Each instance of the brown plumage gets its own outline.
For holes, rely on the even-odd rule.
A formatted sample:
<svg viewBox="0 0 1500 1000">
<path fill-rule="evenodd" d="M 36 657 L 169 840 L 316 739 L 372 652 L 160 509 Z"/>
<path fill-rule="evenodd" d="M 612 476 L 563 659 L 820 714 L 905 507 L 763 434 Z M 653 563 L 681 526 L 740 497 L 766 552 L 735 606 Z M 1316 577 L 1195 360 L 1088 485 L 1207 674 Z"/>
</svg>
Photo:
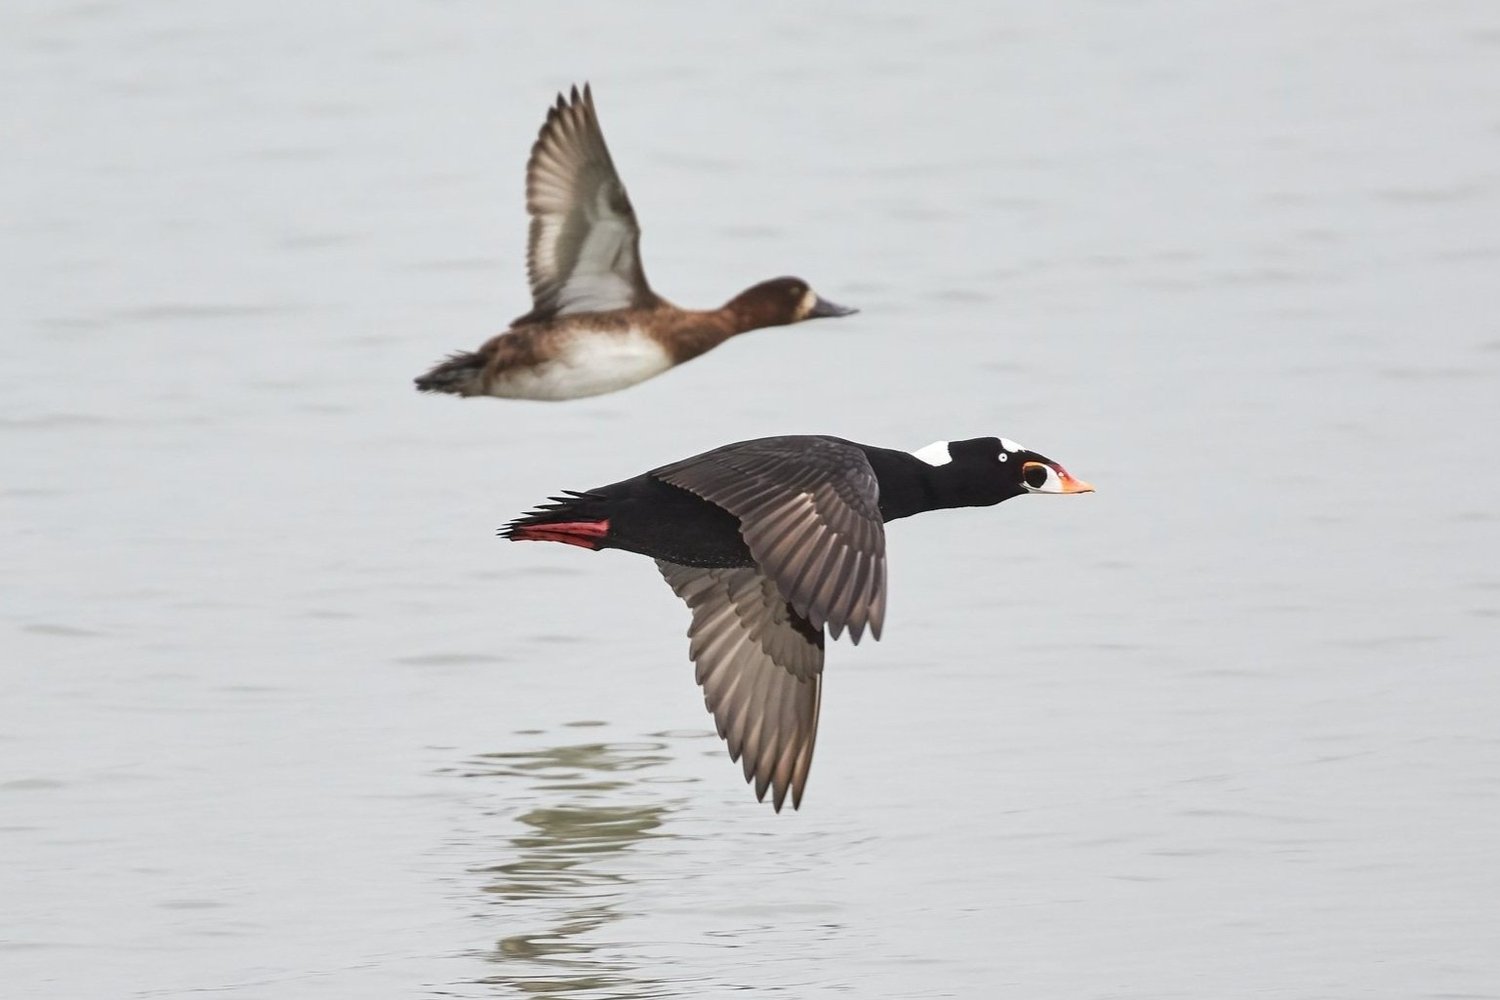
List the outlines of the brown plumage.
<svg viewBox="0 0 1500 1000">
<path fill-rule="evenodd" d="M 655 294 L 646 279 L 639 254 L 640 229 L 631 201 L 617 173 L 602 134 L 588 86 L 553 105 L 533 147 L 527 169 L 527 208 L 531 216 L 527 263 L 534 307 L 476 351 L 456 353 L 415 380 L 419 390 L 459 395 L 561 400 L 615 391 L 644 380 L 695 357 L 748 330 L 855 312 L 821 299 L 799 278 L 780 278 L 754 285 L 717 310 L 683 310 Z"/>
</svg>

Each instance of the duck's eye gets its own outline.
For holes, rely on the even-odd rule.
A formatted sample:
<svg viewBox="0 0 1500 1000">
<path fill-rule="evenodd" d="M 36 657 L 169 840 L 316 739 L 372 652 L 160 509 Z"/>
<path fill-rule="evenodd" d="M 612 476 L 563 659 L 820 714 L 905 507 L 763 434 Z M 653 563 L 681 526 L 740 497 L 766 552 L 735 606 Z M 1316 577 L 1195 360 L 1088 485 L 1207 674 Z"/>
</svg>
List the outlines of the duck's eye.
<svg viewBox="0 0 1500 1000">
<path fill-rule="evenodd" d="M 1045 486 L 1053 474 L 1052 470 L 1048 467 L 1039 463 L 1028 463 L 1024 469 L 1023 480 L 1025 484 L 1034 489 L 1040 489 Z"/>
</svg>

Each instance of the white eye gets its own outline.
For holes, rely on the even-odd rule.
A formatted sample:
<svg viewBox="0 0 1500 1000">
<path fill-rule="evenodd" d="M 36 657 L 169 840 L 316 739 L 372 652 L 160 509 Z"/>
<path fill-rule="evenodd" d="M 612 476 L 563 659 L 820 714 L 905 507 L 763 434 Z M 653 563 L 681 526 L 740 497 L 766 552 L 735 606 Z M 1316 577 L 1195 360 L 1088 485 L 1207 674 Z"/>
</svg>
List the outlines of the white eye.
<svg viewBox="0 0 1500 1000">
<path fill-rule="evenodd" d="M 998 460 L 1003 463 L 1008 461 L 1010 456 L 1007 452 L 1001 451 L 998 456 Z"/>
<path fill-rule="evenodd" d="M 1034 493 L 1059 494 L 1070 494 L 1094 492 L 1093 486 L 1075 478 L 1061 468 L 1046 462 L 1036 461 L 1029 461 L 1022 464 L 1021 486 L 1029 492 Z"/>
<path fill-rule="evenodd" d="M 1046 492 L 1051 493 L 1062 492 L 1062 483 L 1056 472 L 1051 466 L 1038 462 L 1028 462 L 1023 466 L 1022 481 L 1024 487 L 1031 492 Z"/>
</svg>

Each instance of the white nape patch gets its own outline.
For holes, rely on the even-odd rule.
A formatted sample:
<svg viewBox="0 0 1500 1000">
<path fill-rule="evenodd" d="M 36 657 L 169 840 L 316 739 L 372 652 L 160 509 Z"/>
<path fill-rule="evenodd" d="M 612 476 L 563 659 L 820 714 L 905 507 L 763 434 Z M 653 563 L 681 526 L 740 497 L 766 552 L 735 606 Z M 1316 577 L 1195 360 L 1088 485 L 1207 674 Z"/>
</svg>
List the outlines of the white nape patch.
<svg viewBox="0 0 1500 1000">
<path fill-rule="evenodd" d="M 1002 448 L 1007 452 L 1014 453 L 1023 450 L 1021 446 L 1010 440 L 1003 437 L 999 439 Z"/>
<path fill-rule="evenodd" d="M 915 457 L 932 466 L 942 466 L 952 462 L 953 458 L 947 441 L 938 441 L 912 453 Z"/>
<path fill-rule="evenodd" d="M 579 331 L 567 342 L 558 356 L 539 365 L 502 372 L 493 382 L 489 394 L 500 397 L 545 400 L 567 400 L 617 391 L 660 374 L 673 366 L 671 357 L 660 343 L 635 326 L 623 331 Z"/>
</svg>

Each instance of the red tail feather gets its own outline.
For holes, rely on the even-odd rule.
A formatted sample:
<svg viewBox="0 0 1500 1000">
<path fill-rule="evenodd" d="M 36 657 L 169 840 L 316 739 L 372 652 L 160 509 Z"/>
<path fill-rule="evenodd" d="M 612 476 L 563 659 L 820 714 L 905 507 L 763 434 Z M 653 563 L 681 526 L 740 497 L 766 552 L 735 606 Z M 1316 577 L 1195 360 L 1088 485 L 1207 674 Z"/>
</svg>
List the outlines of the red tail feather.
<svg viewBox="0 0 1500 1000">
<path fill-rule="evenodd" d="M 519 525 L 512 530 L 509 537 L 514 540 L 529 540 L 552 541 L 596 550 L 600 547 L 598 543 L 609 533 L 609 520 L 603 520 Z"/>
</svg>

